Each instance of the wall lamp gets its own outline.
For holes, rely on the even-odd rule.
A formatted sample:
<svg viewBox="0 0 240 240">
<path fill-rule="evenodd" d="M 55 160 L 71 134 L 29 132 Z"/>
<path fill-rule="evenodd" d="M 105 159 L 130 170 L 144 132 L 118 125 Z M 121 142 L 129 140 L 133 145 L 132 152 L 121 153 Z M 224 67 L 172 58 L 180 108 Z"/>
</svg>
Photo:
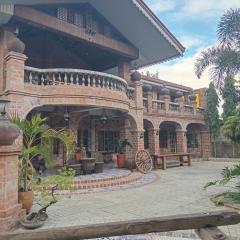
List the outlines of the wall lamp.
<svg viewBox="0 0 240 240">
<path fill-rule="evenodd" d="M 159 130 L 156 131 L 156 136 L 159 136 Z"/>
<path fill-rule="evenodd" d="M 144 133 L 142 131 L 140 134 L 140 139 L 144 138 Z"/>
</svg>

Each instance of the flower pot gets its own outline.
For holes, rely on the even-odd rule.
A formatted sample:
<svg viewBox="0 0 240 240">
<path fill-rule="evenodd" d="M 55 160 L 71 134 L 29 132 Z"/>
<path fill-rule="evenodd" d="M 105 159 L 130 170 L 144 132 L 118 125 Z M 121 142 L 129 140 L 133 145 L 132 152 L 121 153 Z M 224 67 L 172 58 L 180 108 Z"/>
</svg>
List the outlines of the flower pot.
<svg viewBox="0 0 240 240">
<path fill-rule="evenodd" d="M 125 158 L 124 154 L 118 154 L 117 157 L 117 164 L 118 168 L 123 168 L 125 164 Z"/>
<path fill-rule="evenodd" d="M 28 210 L 26 211 L 30 211 L 33 205 L 34 198 L 34 194 L 33 191 L 29 191 L 27 192 L 19 192 L 18 195 L 18 202 L 22 204 L 22 208 Z"/>
<path fill-rule="evenodd" d="M 75 157 L 76 161 L 80 161 L 81 159 L 81 153 L 82 152 L 78 151 L 75 153 Z"/>
</svg>

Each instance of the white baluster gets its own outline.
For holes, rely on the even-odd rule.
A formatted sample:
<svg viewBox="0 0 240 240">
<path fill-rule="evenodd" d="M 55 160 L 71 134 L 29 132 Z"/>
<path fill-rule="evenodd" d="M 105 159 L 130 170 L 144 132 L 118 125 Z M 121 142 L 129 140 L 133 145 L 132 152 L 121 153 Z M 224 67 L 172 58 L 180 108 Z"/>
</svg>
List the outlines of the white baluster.
<svg viewBox="0 0 240 240">
<path fill-rule="evenodd" d="M 96 82 L 95 75 L 93 75 L 93 80 L 92 81 L 93 87 L 96 87 Z"/>
<path fill-rule="evenodd" d="M 64 79 L 64 84 L 68 83 L 67 82 L 67 74 L 65 72 Z"/>
<path fill-rule="evenodd" d="M 76 79 L 76 84 L 80 84 L 79 74 L 77 72 Z"/>
<path fill-rule="evenodd" d="M 44 74 L 42 74 L 41 77 L 41 85 L 44 85 Z"/>
<path fill-rule="evenodd" d="M 52 77 L 53 83 L 54 84 L 55 84 L 56 78 L 55 74 L 54 72 L 52 76 L 54 77 Z"/>
<path fill-rule="evenodd" d="M 90 76 L 90 74 L 88 74 L 87 80 L 87 84 L 89 87 L 91 82 L 89 81 L 91 81 Z"/>
<path fill-rule="evenodd" d="M 29 83 L 33 83 L 32 80 L 33 80 L 32 73 L 33 72 L 30 72 L 29 77 Z"/>
<path fill-rule="evenodd" d="M 70 79 L 70 84 L 73 84 L 74 78 L 73 79 L 73 74 L 71 72 Z"/>
</svg>

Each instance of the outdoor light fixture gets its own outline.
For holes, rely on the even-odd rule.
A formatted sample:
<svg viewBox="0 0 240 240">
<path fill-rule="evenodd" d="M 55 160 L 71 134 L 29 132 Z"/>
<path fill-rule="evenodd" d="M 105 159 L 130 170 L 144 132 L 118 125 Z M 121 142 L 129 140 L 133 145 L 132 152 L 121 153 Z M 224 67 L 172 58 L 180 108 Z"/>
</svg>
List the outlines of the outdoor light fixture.
<svg viewBox="0 0 240 240">
<path fill-rule="evenodd" d="M 156 136 L 159 136 L 159 130 L 156 131 Z"/>
<path fill-rule="evenodd" d="M 10 102 L 5 96 L 0 96 L 0 120 L 6 119 L 6 104 Z"/>
<path fill-rule="evenodd" d="M 144 133 L 142 133 L 144 132 L 140 133 L 140 139 L 144 138 Z"/>
<path fill-rule="evenodd" d="M 70 116 L 68 111 L 67 108 L 67 106 L 64 114 L 64 119 L 67 123 L 70 119 Z"/>
</svg>

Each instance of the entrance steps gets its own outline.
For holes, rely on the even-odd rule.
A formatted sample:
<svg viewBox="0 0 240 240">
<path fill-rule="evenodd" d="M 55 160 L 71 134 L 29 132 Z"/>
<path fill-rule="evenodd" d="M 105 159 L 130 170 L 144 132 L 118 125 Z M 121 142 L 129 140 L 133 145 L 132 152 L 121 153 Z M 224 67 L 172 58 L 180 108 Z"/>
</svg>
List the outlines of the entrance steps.
<svg viewBox="0 0 240 240">
<path fill-rule="evenodd" d="M 131 172 L 130 170 L 120 169 L 109 169 L 107 170 L 106 170 L 102 173 L 87 175 L 82 175 L 77 177 L 73 180 L 72 187 L 74 190 L 81 189 L 106 188 L 109 187 L 122 185 L 131 183 L 137 181 L 142 178 L 143 174 L 139 172 Z"/>
</svg>

